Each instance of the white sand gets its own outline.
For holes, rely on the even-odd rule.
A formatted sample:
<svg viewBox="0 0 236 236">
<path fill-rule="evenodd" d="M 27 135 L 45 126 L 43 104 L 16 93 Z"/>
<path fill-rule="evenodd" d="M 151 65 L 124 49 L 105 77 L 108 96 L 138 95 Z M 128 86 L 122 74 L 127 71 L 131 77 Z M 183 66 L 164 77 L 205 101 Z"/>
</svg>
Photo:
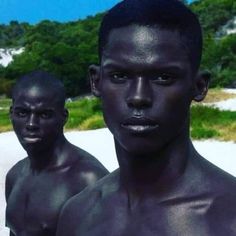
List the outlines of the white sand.
<svg viewBox="0 0 236 236">
<path fill-rule="evenodd" d="M 221 110 L 223 110 L 236 111 L 236 98 L 233 98 L 229 99 L 223 101 L 210 103 L 204 103 L 204 105 L 211 106 L 218 108 Z M 232 93 L 236 94 L 236 89 L 224 89 L 224 91 L 228 93 Z"/>
<path fill-rule="evenodd" d="M 66 136 L 70 142 L 86 150 L 92 154 L 110 171 L 112 171 L 118 167 L 115 152 L 112 134 L 110 133 L 108 129 L 98 129 L 100 130 L 66 132 Z M 8 170 L 19 160 L 25 157 L 26 153 L 22 148 L 13 132 L 0 133 L 0 148 L 1 152 L 0 165 L 0 236 L 8 236 L 9 234 L 8 229 L 4 228 L 5 216 L 5 199 L 4 195 L 5 181 L 5 176 Z M 205 141 L 194 141 L 194 145 L 200 154 L 210 161 L 224 170 L 236 176 L 236 143 L 230 142 L 223 142 L 212 140 L 207 140 Z M 231 99 L 213 104 L 223 110 L 227 110 L 236 111 L 236 99 Z M 236 93 L 236 89 L 227 89 L 225 92 Z"/>
<path fill-rule="evenodd" d="M 232 99 L 227 99 L 227 100 L 214 103 L 207 103 L 206 105 L 206 103 L 203 105 L 212 106 L 218 108 L 221 110 L 223 110 L 236 111 L 236 98 L 230 98 Z"/>
<path fill-rule="evenodd" d="M 118 167 L 118 164 L 116 158 L 112 134 L 106 129 L 98 129 L 100 130 L 86 131 L 81 131 L 67 132 L 66 136 L 70 142 L 86 150 L 95 156 L 96 156 L 99 161 L 103 163 L 106 168 L 110 171 L 112 171 Z M 8 229 L 4 228 L 5 203 L 4 192 L 4 188 L 5 176 L 8 170 L 19 160 L 26 156 L 25 152 L 20 145 L 13 131 L 0 134 L 0 148 L 1 152 L 0 165 L 0 236 L 8 236 Z M 216 165 L 235 176 L 236 176 L 236 143 L 231 142 L 227 142 L 211 141 L 207 140 L 205 141 L 195 141 L 194 144 L 199 153 Z"/>
</svg>

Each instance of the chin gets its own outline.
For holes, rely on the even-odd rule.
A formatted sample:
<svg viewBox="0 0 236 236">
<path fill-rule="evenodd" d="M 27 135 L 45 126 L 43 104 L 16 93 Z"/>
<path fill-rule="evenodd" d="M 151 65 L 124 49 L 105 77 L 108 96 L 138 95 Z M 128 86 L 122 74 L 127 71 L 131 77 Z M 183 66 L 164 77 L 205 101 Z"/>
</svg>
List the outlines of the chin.
<svg viewBox="0 0 236 236">
<path fill-rule="evenodd" d="M 131 139 L 124 141 L 126 140 L 121 140 L 117 142 L 125 151 L 131 155 L 136 156 L 141 156 L 145 157 L 145 158 L 154 154 L 156 155 L 163 150 L 163 149 L 165 145 L 162 141 L 155 140 L 157 141 L 149 140 L 146 138 L 142 138 L 138 137 L 140 138 Z"/>
</svg>

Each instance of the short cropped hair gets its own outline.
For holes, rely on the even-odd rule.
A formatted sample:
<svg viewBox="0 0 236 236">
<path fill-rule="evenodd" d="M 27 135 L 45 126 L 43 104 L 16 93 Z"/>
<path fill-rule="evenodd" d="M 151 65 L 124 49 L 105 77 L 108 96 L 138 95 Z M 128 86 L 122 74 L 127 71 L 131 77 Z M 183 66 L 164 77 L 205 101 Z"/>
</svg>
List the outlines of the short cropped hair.
<svg viewBox="0 0 236 236">
<path fill-rule="evenodd" d="M 101 60 L 103 51 L 108 43 L 109 35 L 113 29 L 124 27 L 131 25 L 137 25 L 155 27 L 179 32 L 180 36 L 183 40 L 183 44 L 187 52 L 192 66 L 194 70 L 198 70 L 201 61 L 202 45 L 202 30 L 198 19 L 192 11 L 179 0 L 124 0 L 119 3 L 109 10 L 102 20 L 99 33 L 99 53 L 99 59 Z"/>
<path fill-rule="evenodd" d="M 41 70 L 36 70 L 24 75 L 18 79 L 17 80 L 15 85 L 12 90 L 12 99 L 13 103 L 14 103 L 17 93 L 26 88 L 30 88 L 36 85 L 37 85 L 43 88 L 43 89 L 52 91 L 53 94 L 54 92 L 58 103 L 62 106 L 64 107 L 65 103 L 66 96 L 65 89 L 63 83 L 52 74 L 48 72 Z"/>
</svg>

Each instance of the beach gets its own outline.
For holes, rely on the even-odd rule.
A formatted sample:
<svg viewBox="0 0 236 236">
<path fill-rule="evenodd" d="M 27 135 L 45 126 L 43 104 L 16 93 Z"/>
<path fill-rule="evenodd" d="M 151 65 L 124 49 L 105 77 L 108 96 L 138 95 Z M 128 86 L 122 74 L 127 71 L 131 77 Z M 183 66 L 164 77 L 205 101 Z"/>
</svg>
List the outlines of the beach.
<svg viewBox="0 0 236 236">
<path fill-rule="evenodd" d="M 110 172 L 114 170 L 118 167 L 118 163 L 116 159 L 113 137 L 107 128 L 102 129 L 85 131 L 76 131 L 66 132 L 65 135 L 70 142 L 89 152 L 97 158 Z M 26 157 L 26 153 L 19 143 L 15 134 L 12 132 L 0 133 L 0 148 L 1 152 L 0 165 L 0 235 L 5 236 L 9 235 L 8 229 L 4 227 L 5 223 L 5 195 L 4 191 L 5 187 L 5 176 L 9 169 L 18 161 Z M 201 155 L 214 164 L 236 177 L 236 143 L 230 142 L 224 142 L 213 140 L 205 140 L 203 141 L 194 141 L 194 146 Z"/>
<path fill-rule="evenodd" d="M 107 128 L 102 129 L 83 131 L 74 131 L 66 132 L 65 135 L 68 140 L 75 145 L 87 151 L 93 155 L 111 172 L 119 167 L 116 158 L 113 136 Z M 0 133 L 0 148 L 1 152 L 0 165 L 0 236 L 9 236 L 9 230 L 5 226 L 5 206 L 6 208 L 4 188 L 5 190 L 5 177 L 9 169 L 20 160 L 27 156 L 26 153 L 19 143 L 15 134 L 12 130 L 11 132 Z M 204 140 L 200 141 L 192 141 L 197 151 L 205 158 L 220 168 L 234 176 L 236 176 L 236 143 L 232 142 L 226 142 L 214 140 Z M 222 110 L 227 110 L 236 111 L 236 98 L 210 104 Z M 227 92 L 236 93 L 235 89 L 231 90 L 224 90 Z"/>
</svg>

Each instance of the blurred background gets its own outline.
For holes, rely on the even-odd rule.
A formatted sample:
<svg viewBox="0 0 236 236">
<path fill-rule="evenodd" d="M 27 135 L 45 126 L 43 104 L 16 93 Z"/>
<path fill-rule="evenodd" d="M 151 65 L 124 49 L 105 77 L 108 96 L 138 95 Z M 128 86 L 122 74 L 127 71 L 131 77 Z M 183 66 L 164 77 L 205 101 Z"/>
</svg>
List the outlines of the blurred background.
<svg viewBox="0 0 236 236">
<path fill-rule="evenodd" d="M 70 111 L 70 118 L 66 126 L 67 130 L 76 129 L 83 130 L 101 128 L 105 126 L 102 118 L 100 101 L 90 97 L 90 90 L 87 78 L 87 71 L 88 65 L 98 62 L 97 49 L 97 34 L 100 22 L 104 12 L 119 1 L 115 0 L 40 0 L 35 1 L 25 0 L 0 0 L 0 122 L 0 132 L 12 130 L 8 117 L 11 89 L 17 79 L 25 73 L 38 69 L 42 69 L 54 73 L 64 82 L 66 88 L 68 100 L 67 106 Z M 199 16 L 204 34 L 204 49 L 201 68 L 210 71 L 212 75 L 209 94 L 203 106 L 193 105 L 192 110 L 191 135 L 195 139 L 215 138 L 222 140 L 231 140 L 236 141 L 236 114 L 231 106 L 224 111 L 217 109 L 217 105 L 215 103 L 229 99 L 229 104 L 236 96 L 232 89 L 236 88 L 236 0 L 197 0 L 195 1 L 183 1 Z M 231 90 L 222 90 L 225 88 L 231 88 Z M 205 105 L 215 105 L 214 108 Z"/>
</svg>

